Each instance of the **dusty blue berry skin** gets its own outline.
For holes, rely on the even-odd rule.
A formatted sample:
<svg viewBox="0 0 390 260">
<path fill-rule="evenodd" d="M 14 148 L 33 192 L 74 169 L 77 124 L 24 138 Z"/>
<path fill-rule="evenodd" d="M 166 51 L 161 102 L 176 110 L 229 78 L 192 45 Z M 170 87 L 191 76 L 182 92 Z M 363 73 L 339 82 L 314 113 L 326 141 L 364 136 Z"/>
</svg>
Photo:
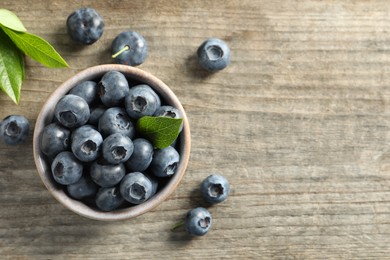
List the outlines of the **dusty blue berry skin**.
<svg viewBox="0 0 390 260">
<path fill-rule="evenodd" d="M 230 50 L 227 44 L 222 40 L 215 38 L 209 38 L 200 45 L 197 51 L 197 55 L 200 66 L 209 71 L 217 71 L 221 70 L 225 68 L 229 65 L 230 61 Z"/>
<path fill-rule="evenodd" d="M 70 94 L 66 94 L 68 95 L 63 96 L 56 105 L 54 111 L 56 119 L 64 126 L 70 128 L 75 128 L 83 125 L 87 123 L 89 119 L 90 115 L 90 110 L 88 105 L 86 101 L 82 98 L 78 96 Z"/>
<path fill-rule="evenodd" d="M 84 198 L 93 196 L 97 193 L 98 189 L 99 188 L 97 184 L 92 181 L 92 179 L 83 175 L 76 183 L 68 185 L 66 186 L 69 195 L 73 198 L 77 199 L 78 200 L 84 199 Z"/>
<path fill-rule="evenodd" d="M 105 211 L 111 211 L 116 209 L 122 205 L 125 201 L 123 197 L 121 195 L 119 189 L 119 187 L 113 186 L 115 187 L 101 188 L 100 188 L 96 196 L 95 201 L 96 205 L 100 210 Z"/>
<path fill-rule="evenodd" d="M 84 125 L 72 131 L 71 140 L 71 149 L 76 158 L 84 162 L 90 162 L 95 160 L 99 157 L 101 153 L 101 149 L 103 141 L 103 137 L 101 135 L 96 129 L 96 128 L 91 125 Z"/>
<path fill-rule="evenodd" d="M 149 168 L 153 174 L 157 177 L 168 177 L 173 175 L 176 171 L 177 165 L 180 159 L 180 156 L 176 149 L 171 146 L 170 146 L 163 149 L 156 149 L 154 152 L 153 158 Z"/>
<path fill-rule="evenodd" d="M 142 172 L 146 170 L 149 166 L 152 160 L 153 156 L 154 149 L 152 144 L 147 140 L 142 138 L 138 138 L 133 140 L 134 149 L 133 153 L 130 158 L 126 162 L 126 169 L 130 172 L 135 172 L 137 171 Z"/>
<path fill-rule="evenodd" d="M 59 153 L 66 150 L 70 150 L 70 137 L 71 133 L 69 129 L 65 127 L 58 122 L 54 122 L 44 127 L 40 137 L 40 150 L 47 156 L 52 159 Z"/>
<path fill-rule="evenodd" d="M 102 36 L 104 29 L 104 22 L 102 18 L 95 9 L 91 8 L 81 8 L 76 10 L 68 16 L 66 23 L 68 33 L 72 40 L 82 44 L 88 45 L 92 44 L 98 40 Z"/>
<path fill-rule="evenodd" d="M 161 106 L 155 111 L 154 116 L 158 116 L 167 117 L 171 118 L 182 119 L 182 116 L 180 112 L 177 108 L 167 105 L 163 105 L 165 106 Z M 182 122 L 180 129 L 182 132 L 183 124 Z"/>
<path fill-rule="evenodd" d="M 54 179 L 57 183 L 65 185 L 69 185 L 77 182 L 81 177 L 83 173 L 83 165 L 70 151 L 65 151 L 58 154 L 54 159 L 51 165 L 52 174 Z"/>
<path fill-rule="evenodd" d="M 96 101 L 97 99 L 97 83 L 93 81 L 85 81 L 81 83 L 72 88 L 69 93 L 70 94 L 76 95 L 81 97 L 90 105 Z"/>
<path fill-rule="evenodd" d="M 208 233 L 210 229 L 212 226 L 212 221 L 213 223 L 212 217 L 208 210 L 202 207 L 198 207 L 189 211 L 186 216 L 185 223 L 185 227 L 188 233 L 195 236 L 202 236 Z"/>
<path fill-rule="evenodd" d="M 27 138 L 29 131 L 30 125 L 29 127 L 29 122 L 27 118 L 21 115 L 12 115 L 5 117 L 1 123 L 0 124 L 0 138 L 5 144 L 10 145 L 16 145 L 22 142 Z"/>
<path fill-rule="evenodd" d="M 145 84 L 140 84 L 142 85 L 137 85 L 130 88 L 129 95 L 125 99 L 125 105 L 126 111 L 131 118 L 136 119 L 145 116 L 152 116 L 161 105 L 161 101 L 159 97 L 155 91 L 149 86 Z"/>
<path fill-rule="evenodd" d="M 148 48 L 146 40 L 139 33 L 132 31 L 121 32 L 112 42 L 111 51 L 112 55 L 117 53 L 127 46 L 130 48 L 123 52 L 115 58 L 114 58 L 117 63 L 127 65 L 133 66 L 137 66 L 143 63 L 147 57 L 148 53 Z"/>
<path fill-rule="evenodd" d="M 97 184 L 102 187 L 112 187 L 119 183 L 125 175 L 126 171 L 124 164 L 108 164 L 102 163 L 97 160 L 97 161 L 93 162 L 90 168 L 90 175 L 93 181 Z"/>
<path fill-rule="evenodd" d="M 103 136 L 107 136 L 116 133 L 120 133 L 132 139 L 135 134 L 135 128 L 130 118 L 126 112 L 124 108 L 118 107 L 113 107 L 108 109 L 103 113 L 99 119 L 98 126 L 99 130 Z"/>
<path fill-rule="evenodd" d="M 152 196 L 155 189 L 151 181 L 147 176 L 140 172 L 133 172 L 125 175 L 120 184 L 120 192 L 123 198 L 129 202 L 133 204 L 140 204 L 146 201 Z"/>
<path fill-rule="evenodd" d="M 212 204 L 216 204 L 221 202 L 227 199 L 228 196 L 230 191 L 230 187 L 229 183 L 226 178 L 220 175 L 216 174 L 212 174 L 203 180 L 200 187 L 201 193 L 203 197 L 208 203 Z"/>
<path fill-rule="evenodd" d="M 129 159 L 133 152 L 134 148 L 133 142 L 130 138 L 119 133 L 116 133 L 109 136 L 105 139 L 104 139 L 102 147 L 103 157 L 108 162 L 112 164 L 116 164 L 123 163 Z"/>
<path fill-rule="evenodd" d="M 106 107 L 105 107 L 102 105 L 98 106 L 95 106 L 90 109 L 90 117 L 87 123 L 93 125 L 97 126 L 100 118 L 104 113 L 106 111 Z"/>
<path fill-rule="evenodd" d="M 98 84 L 98 94 L 103 104 L 109 107 L 118 106 L 122 105 L 124 99 L 129 93 L 129 85 L 127 80 L 125 76 L 121 73 L 117 71 L 110 71 L 105 73 Z"/>
</svg>

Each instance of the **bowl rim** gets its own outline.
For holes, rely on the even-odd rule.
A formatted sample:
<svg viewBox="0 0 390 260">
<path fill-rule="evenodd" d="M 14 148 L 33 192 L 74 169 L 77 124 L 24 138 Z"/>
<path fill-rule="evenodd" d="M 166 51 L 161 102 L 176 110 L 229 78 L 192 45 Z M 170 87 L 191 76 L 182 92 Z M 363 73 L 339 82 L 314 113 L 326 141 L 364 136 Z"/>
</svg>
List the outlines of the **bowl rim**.
<svg viewBox="0 0 390 260">
<path fill-rule="evenodd" d="M 107 221 L 122 220 L 133 218 L 149 211 L 155 208 L 170 196 L 177 187 L 183 177 L 187 167 L 190 155 L 191 145 L 190 129 L 188 119 L 185 111 L 181 103 L 173 91 L 162 81 L 150 73 L 135 67 L 117 64 L 104 64 L 87 68 L 79 72 L 64 82 L 51 93 L 44 103 L 38 115 L 35 125 L 33 136 L 33 154 L 36 167 L 39 175 L 42 181 L 48 190 L 54 197 L 57 201 L 70 210 L 80 215 L 90 219 Z M 51 176 L 50 167 L 45 160 L 45 156 L 40 150 L 40 136 L 43 128 L 51 122 L 54 115 L 53 109 L 60 98 L 69 92 L 71 88 L 84 81 L 95 79 L 102 76 L 105 73 L 113 70 L 121 72 L 129 79 L 134 79 L 151 86 L 169 104 L 177 108 L 181 112 L 183 120 L 183 128 L 180 137 L 179 152 L 181 157 L 176 172 L 165 185 L 166 186 L 150 199 L 141 204 L 109 212 L 105 212 L 94 209 L 79 201 L 68 196 L 60 185 L 55 183 Z"/>
</svg>

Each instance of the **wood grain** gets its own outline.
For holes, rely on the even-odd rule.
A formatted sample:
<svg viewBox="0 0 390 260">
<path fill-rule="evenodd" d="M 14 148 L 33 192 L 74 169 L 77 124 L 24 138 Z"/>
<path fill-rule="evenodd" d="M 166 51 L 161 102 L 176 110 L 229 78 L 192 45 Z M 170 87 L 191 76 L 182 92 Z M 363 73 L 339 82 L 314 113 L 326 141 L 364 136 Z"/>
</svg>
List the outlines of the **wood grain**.
<svg viewBox="0 0 390 260">
<path fill-rule="evenodd" d="M 106 259 L 111 258 L 180 259 L 384 259 L 390 256 L 390 151 L 389 147 L 390 109 L 390 44 L 390 3 L 386 1 L 305 0 L 301 1 L 222 0 L 208 1 L 58 1 L 14 1 L 4 0 L 1 7 L 16 12 L 29 31 L 43 37 L 53 44 L 71 65 L 71 69 L 48 69 L 28 58 L 20 106 L 16 105 L 0 94 L 0 117 L 15 113 L 24 114 L 34 123 L 40 109 L 46 99 L 59 84 L 79 71 L 90 66 L 112 62 L 109 55 L 110 43 L 119 32 L 130 29 L 140 32 L 150 44 L 149 58 L 140 67 L 163 80 L 176 94 L 183 104 L 190 121 L 192 137 L 191 157 L 186 175 L 176 192 L 158 208 L 133 220 L 111 223 L 92 221 L 74 214 L 57 203 L 45 189 L 36 172 L 32 154 L 32 134 L 22 146 L 10 147 L 0 144 L 0 259 Z M 182 230 L 172 233 L 170 229 L 191 207 L 204 206 L 198 191 L 199 182 L 212 172 L 219 172 L 231 180 L 232 192 L 228 201 L 210 208 L 214 221 L 213 229 L 206 237 L 190 238 Z M 93 6 L 105 17 L 106 27 L 103 37 L 93 46 L 81 47 L 71 42 L 66 32 L 65 21 L 70 12 L 82 6 Z M 232 51 L 232 63 L 226 70 L 211 75 L 199 69 L 194 55 L 202 40 L 212 36 L 226 40 Z"/>
</svg>

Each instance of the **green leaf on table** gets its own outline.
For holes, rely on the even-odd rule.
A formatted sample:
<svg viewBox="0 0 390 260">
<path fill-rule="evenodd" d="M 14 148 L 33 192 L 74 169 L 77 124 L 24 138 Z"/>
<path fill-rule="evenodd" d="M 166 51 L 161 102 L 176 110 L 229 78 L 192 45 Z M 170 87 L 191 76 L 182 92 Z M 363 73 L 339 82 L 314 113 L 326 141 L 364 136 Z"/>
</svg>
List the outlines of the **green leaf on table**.
<svg viewBox="0 0 390 260">
<path fill-rule="evenodd" d="M 54 48 L 54 47 L 45 40 L 36 35 L 25 32 L 17 32 L 3 26 L 4 31 L 10 38 L 17 47 L 27 55 L 45 66 L 50 68 L 54 68 L 69 67 L 69 66 L 66 62 Z"/>
<path fill-rule="evenodd" d="M 17 104 L 18 104 L 20 97 L 20 93 L 21 87 L 24 77 L 24 67 L 23 56 L 21 52 L 5 34 L 0 28 L 0 89 L 4 92 Z"/>
<path fill-rule="evenodd" d="M 1 24 L 5 27 L 6 27 L 15 31 L 24 32 L 26 32 L 27 31 L 23 24 L 17 16 L 12 12 L 8 10 L 4 9 L 0 9 L 0 24 Z"/>
<path fill-rule="evenodd" d="M 182 119 L 173 118 L 167 117 L 163 117 L 145 116 L 138 119 L 136 126 L 137 131 L 144 137 L 150 141 L 156 148 L 162 149 L 167 147 L 171 145 L 177 138 L 179 134 L 182 121 Z"/>
</svg>

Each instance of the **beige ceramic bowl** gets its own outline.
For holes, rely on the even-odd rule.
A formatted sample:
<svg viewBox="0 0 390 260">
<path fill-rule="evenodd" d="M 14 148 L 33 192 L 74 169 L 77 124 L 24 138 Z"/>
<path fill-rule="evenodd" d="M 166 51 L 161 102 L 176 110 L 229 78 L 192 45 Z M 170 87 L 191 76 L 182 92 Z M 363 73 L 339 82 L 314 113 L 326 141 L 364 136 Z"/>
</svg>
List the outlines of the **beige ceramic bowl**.
<svg viewBox="0 0 390 260">
<path fill-rule="evenodd" d="M 93 219 L 100 220 L 122 220 L 132 218 L 147 212 L 153 209 L 161 203 L 176 189 L 184 174 L 189 160 L 191 142 L 189 124 L 184 109 L 176 96 L 169 87 L 160 80 L 151 74 L 136 68 L 124 65 L 119 65 L 110 64 L 106 65 L 101 65 L 89 68 L 77 74 L 65 82 L 54 91 L 43 106 L 38 116 L 35 126 L 33 140 L 33 150 L 35 163 L 39 174 L 44 184 L 52 195 L 62 204 L 67 208 L 82 216 Z M 142 82 L 151 86 L 167 104 L 171 105 L 179 109 L 183 117 L 183 129 L 179 137 L 179 144 L 178 151 L 181 157 L 175 173 L 158 193 L 150 199 L 142 204 L 121 209 L 109 212 L 103 212 L 95 208 L 89 206 L 68 196 L 61 185 L 57 184 L 54 180 L 51 173 L 50 166 L 39 147 L 41 133 L 44 127 L 52 122 L 54 108 L 60 98 L 70 91 L 73 87 L 82 82 L 88 80 L 95 80 L 101 78 L 103 74 L 111 70 L 115 70 L 121 72 L 130 80 L 134 80 Z"/>
</svg>

